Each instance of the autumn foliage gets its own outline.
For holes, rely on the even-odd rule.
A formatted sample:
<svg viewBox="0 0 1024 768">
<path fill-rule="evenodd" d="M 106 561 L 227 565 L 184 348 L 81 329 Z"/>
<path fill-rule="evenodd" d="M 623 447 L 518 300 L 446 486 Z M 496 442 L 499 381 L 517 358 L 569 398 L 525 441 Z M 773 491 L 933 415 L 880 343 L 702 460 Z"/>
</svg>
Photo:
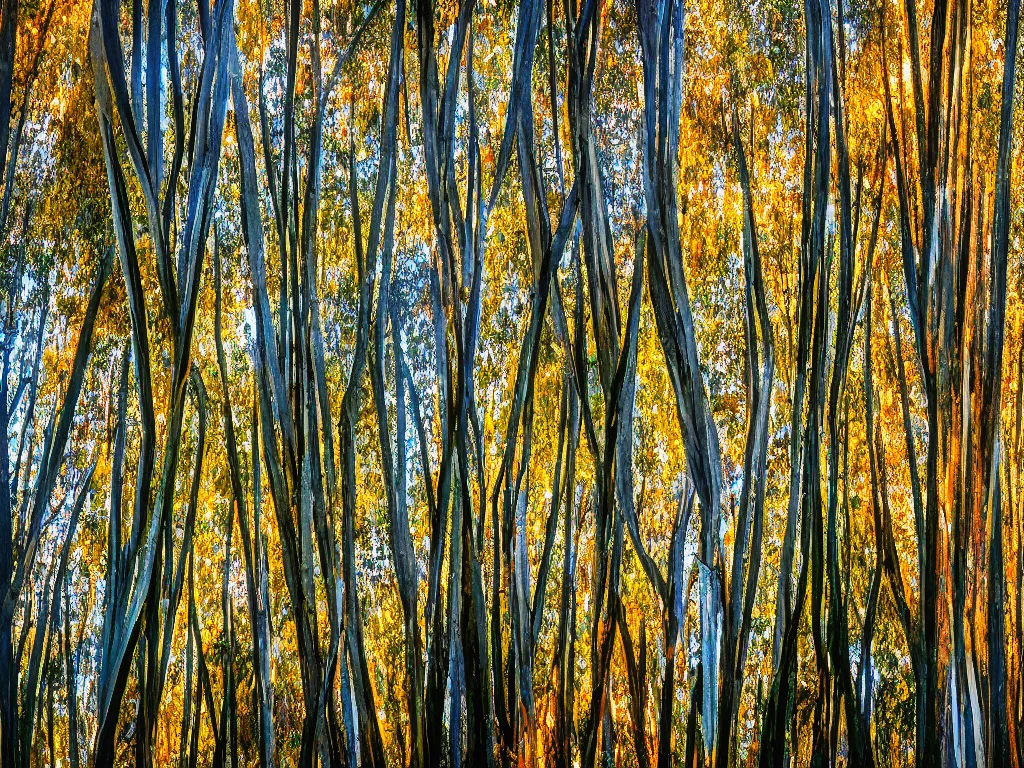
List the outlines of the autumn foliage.
<svg viewBox="0 0 1024 768">
<path fill-rule="evenodd" d="M 1024 767 L 1024 178 L 1014 162 L 1022 123 L 1016 86 L 1020 0 L 561 0 L 0 0 L 0 764 L 4 768 L 137 766 L 409 766 Z"/>
</svg>

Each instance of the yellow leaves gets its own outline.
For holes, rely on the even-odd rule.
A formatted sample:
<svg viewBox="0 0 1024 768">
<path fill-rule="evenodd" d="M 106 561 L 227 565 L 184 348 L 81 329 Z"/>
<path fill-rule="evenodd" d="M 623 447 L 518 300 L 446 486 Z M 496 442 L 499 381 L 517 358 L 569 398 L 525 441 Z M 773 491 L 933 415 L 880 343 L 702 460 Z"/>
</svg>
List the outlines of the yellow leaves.
<svg viewBox="0 0 1024 768">
<path fill-rule="evenodd" d="M 894 398 L 894 393 L 889 389 L 885 389 L 880 392 L 883 408 L 888 411 L 892 406 Z"/>
</svg>

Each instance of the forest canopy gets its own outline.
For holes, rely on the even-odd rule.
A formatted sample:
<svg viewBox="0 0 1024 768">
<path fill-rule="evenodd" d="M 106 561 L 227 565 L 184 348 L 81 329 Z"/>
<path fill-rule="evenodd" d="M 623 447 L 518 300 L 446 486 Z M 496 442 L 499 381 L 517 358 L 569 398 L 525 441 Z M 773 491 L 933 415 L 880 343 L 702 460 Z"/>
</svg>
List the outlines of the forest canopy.
<svg viewBox="0 0 1024 768">
<path fill-rule="evenodd" d="M 383 766 L 1024 767 L 1024 177 L 1014 160 L 1022 128 L 1018 94 L 1019 0 L 96 0 L 0 0 L 0 764 L 5 768 Z"/>
</svg>

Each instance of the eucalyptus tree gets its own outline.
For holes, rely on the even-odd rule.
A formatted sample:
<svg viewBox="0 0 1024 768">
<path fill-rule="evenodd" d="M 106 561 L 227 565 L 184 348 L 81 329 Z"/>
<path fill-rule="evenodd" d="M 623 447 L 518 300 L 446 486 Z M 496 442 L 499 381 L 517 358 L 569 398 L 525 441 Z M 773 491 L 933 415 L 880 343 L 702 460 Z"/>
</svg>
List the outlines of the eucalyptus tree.
<svg viewBox="0 0 1024 768">
<path fill-rule="evenodd" d="M 581 184 L 577 178 L 566 193 L 556 110 L 551 117 L 560 210 L 554 223 L 549 206 L 550 191 L 538 145 L 532 76 L 544 9 L 538 1 L 521 5 L 513 57 L 513 73 L 496 171 L 483 221 L 494 207 L 502 177 L 516 152 L 531 263 L 531 307 L 513 382 L 511 408 L 506 426 L 501 460 L 491 493 L 493 547 L 491 644 L 494 655 L 494 697 L 501 743 L 507 754 L 524 754 L 529 762 L 544 754 L 538 731 L 534 672 L 560 511 L 565 504 L 566 525 L 562 542 L 567 556 L 572 547 L 572 518 L 575 506 L 575 459 L 579 437 L 580 404 L 585 385 L 577 379 L 578 350 L 574 350 L 561 293 L 558 266 L 571 242 L 578 260 L 577 219 Z M 543 328 L 548 319 L 563 356 L 562 390 L 558 414 L 558 445 L 552 479 L 551 498 L 536 578 L 531 573 L 526 517 L 530 485 L 529 475 L 536 408 L 535 387 Z M 563 595 L 556 664 L 564 664 L 566 638 L 571 584 L 570 567 L 562 573 Z M 558 104 L 553 46 L 553 13 L 549 6 L 547 18 L 550 103 Z M 549 748 L 564 757 L 572 753 L 568 733 L 563 731 Z M 511 633 L 505 669 L 500 634 L 505 614 Z M 585 331 L 580 322 L 575 328 L 577 339 Z M 501 595 L 505 593 L 507 609 L 503 611 Z"/>
<path fill-rule="evenodd" d="M 484 282 L 484 256 L 488 223 L 511 160 L 514 141 L 519 146 L 525 199 L 530 195 L 530 156 L 522 151 L 533 131 L 532 74 L 542 6 L 535 1 L 522 4 L 516 28 L 509 98 L 490 190 L 485 191 L 474 67 L 474 0 L 460 2 L 441 87 L 433 2 L 417 4 L 417 30 L 422 139 L 436 259 L 430 268 L 437 377 L 441 403 L 441 457 L 435 498 L 430 501 L 431 531 L 427 573 L 425 703 L 430 716 L 426 725 L 426 757 L 431 765 L 446 753 L 452 764 L 494 764 L 496 756 L 505 764 L 514 753 L 534 760 L 540 752 L 533 723 L 533 620 L 529 573 L 521 555 L 514 566 L 511 553 L 517 528 L 510 513 L 513 455 L 536 364 L 538 333 L 545 319 L 552 272 L 569 237 L 576 211 L 574 202 L 565 203 L 556 235 L 534 253 L 536 285 L 529 328 L 520 355 L 502 462 L 491 493 L 492 578 L 489 627 L 482 566 L 487 500 L 484 447 L 475 384 Z M 460 148 L 455 120 L 464 81 L 469 132 Z M 506 667 L 502 633 L 506 615 L 514 631 Z M 466 169 L 465 192 L 460 191 L 455 159 L 461 149 Z M 547 211 L 528 211 L 528 220 L 551 231 Z M 528 447 L 517 465 L 519 483 L 530 456 Z M 525 722 L 519 721 L 518 701 L 525 702 Z M 507 598 L 507 615 L 500 601 L 503 587 Z M 447 556 L 448 585 L 441 579 Z M 447 724 L 440 717 L 448 700 Z"/>
<path fill-rule="evenodd" d="M 811 581 L 811 632 L 815 655 L 817 683 L 812 722 L 811 759 L 835 762 L 840 723 L 845 722 L 850 758 L 865 766 L 875 763 L 861 685 L 855 685 L 849 622 L 849 582 L 841 576 L 840 536 L 852 537 L 848 524 L 840 531 L 840 503 L 846 511 L 849 496 L 848 455 L 841 445 L 848 434 L 847 378 L 854 338 L 868 285 L 881 220 L 886 157 L 884 135 L 872 184 L 875 197 L 874 215 L 866 245 L 861 248 L 864 187 L 863 160 L 858 159 L 854 184 L 844 111 L 846 51 L 842 36 L 836 51 L 831 8 L 810 2 L 804 6 L 807 27 L 806 122 L 800 273 L 799 343 L 794 397 L 792 409 L 790 504 L 782 558 L 784 567 L 778 593 L 774 650 L 774 681 L 762 732 L 761 764 L 778 764 L 787 754 L 785 735 L 787 713 L 792 712 L 797 626 Z M 790 567 L 796 527 L 797 499 L 802 520 L 799 584 L 795 606 L 790 602 Z M 859 674 L 870 659 L 871 621 L 864 623 Z M 834 262 L 836 294 L 834 339 L 829 328 L 830 298 Z M 822 435 L 827 433 L 825 495 L 822 499 Z M 867 611 L 871 619 L 871 601 L 877 598 L 877 585 L 872 587 Z M 833 206 L 838 222 L 828 220 Z M 859 270 L 857 252 L 865 251 Z M 874 585 L 882 571 L 876 567 Z"/>
<path fill-rule="evenodd" d="M 780 598 L 776 618 L 776 637 L 783 636 L 761 731 L 759 761 L 762 766 L 783 766 L 797 743 L 787 743 L 786 733 L 795 706 L 797 650 L 800 620 L 806 599 L 809 578 L 814 571 L 812 630 L 819 682 L 815 705 L 813 731 L 818 755 L 824 750 L 822 708 L 827 700 L 827 662 L 820 614 L 823 585 L 821 545 L 821 413 L 825 392 L 824 352 L 826 344 L 829 282 L 825 272 L 826 217 L 831 177 L 831 112 L 833 81 L 831 15 L 829 5 L 811 0 L 803 5 L 806 28 L 805 81 L 805 140 L 800 257 L 799 347 L 792 421 L 791 460 L 800 464 L 791 474 L 789 516 L 783 550 L 779 592 L 789 593 L 789 551 L 796 526 L 795 498 L 799 498 L 800 536 L 800 568 L 794 600 Z M 805 368 L 809 372 L 805 392 L 803 380 Z M 798 738 L 794 727 L 793 742 Z"/>
<path fill-rule="evenodd" d="M 644 117 L 642 130 L 644 153 L 644 189 L 647 206 L 648 284 L 658 332 L 672 386 L 687 460 L 687 473 L 694 485 L 700 508 L 700 534 L 699 563 L 700 665 L 703 677 L 700 708 L 703 743 L 709 760 L 717 765 L 720 676 L 724 603 L 720 536 L 722 474 L 719 436 L 711 414 L 698 354 L 694 323 L 684 274 L 679 231 L 677 163 L 683 56 L 684 5 L 671 1 L 638 5 L 638 24 L 644 71 Z"/>
<path fill-rule="evenodd" d="M 131 322 L 131 356 L 141 428 L 139 460 L 133 479 L 121 460 L 112 476 L 108 555 L 99 664 L 97 730 L 93 758 L 96 765 L 110 765 L 115 761 L 121 707 L 134 662 L 136 679 L 135 754 L 139 764 L 151 764 L 171 645 L 191 539 L 196 503 L 188 504 L 182 540 L 175 557 L 175 500 L 189 387 L 196 393 L 198 418 L 205 419 L 204 386 L 192 363 L 192 347 L 228 103 L 228 66 L 235 10 L 232 1 L 196 5 L 201 62 L 188 109 L 191 119 L 186 133 L 182 58 L 185 36 L 176 2 L 161 4 L 135 4 L 128 34 L 122 30 L 119 3 L 101 0 L 94 4 L 89 46 L 95 80 L 97 113 L 109 185 L 112 219 Z M 170 360 L 169 393 L 160 417 L 165 426 L 162 449 L 158 455 L 156 383 L 163 374 L 153 361 L 161 355 Z M 155 305 L 143 286 L 140 253 L 153 257 L 160 291 Z M 134 479 L 135 488 L 129 534 L 122 542 L 122 486 Z M 141 194 L 143 215 L 134 212 L 124 166 L 127 159 Z M 123 419 L 128 373 L 122 366 L 119 456 L 123 457 L 126 424 Z M 164 93 L 168 93 L 174 122 L 171 137 L 164 137 Z M 201 471 L 202 442 L 193 461 L 195 486 Z M 139 249 L 139 226 L 145 228 L 149 247 Z M 172 142 L 170 165 L 165 162 L 167 138 Z M 179 200 L 179 184 L 187 191 Z"/>
<path fill-rule="evenodd" d="M 35 600 L 36 565 L 42 550 L 44 532 L 50 521 L 51 502 L 65 464 L 71 429 L 83 385 L 97 317 L 110 267 L 109 253 L 100 262 L 75 349 L 73 370 L 61 400 L 48 419 L 38 458 L 28 455 L 18 457 L 13 478 L 5 472 L 2 492 L 8 525 L 12 520 L 12 486 L 16 489 L 17 468 L 23 458 L 29 465 L 38 462 L 33 482 L 17 496 L 19 526 L 8 542 L 9 571 L 0 606 L 0 631 L 7 644 L 2 661 L 11 668 L 3 692 L 4 718 L 2 729 L 5 764 L 28 765 L 37 724 L 37 706 L 41 690 L 43 666 L 49 659 L 50 644 L 58 629 L 60 591 L 67 571 L 68 559 L 78 520 L 87 496 L 91 490 L 92 470 L 86 471 L 76 482 L 70 518 L 63 537 L 56 549 L 61 554 L 50 557 L 50 566 L 42 577 L 41 595 Z M 16 650 L 10 642 L 16 613 L 21 613 L 22 634 Z M 28 659 L 24 658 L 26 631 L 33 623 L 35 629 Z M 36 416 L 31 412 L 22 414 L 24 430 Z M 33 352 L 37 356 L 42 354 L 42 332 Z M 5 429 L 3 443 L 4 452 L 9 456 L 10 446 Z M 46 325 L 46 312 L 39 312 L 40 329 Z M 2 389 L 5 404 L 9 396 L 5 378 Z M 54 686 L 54 680 L 45 680 L 46 687 Z M 8 457 L 4 463 L 5 470 L 10 471 Z M 19 455 L 25 443 L 19 440 Z M 11 403 L 17 406 L 20 395 Z"/>
<path fill-rule="evenodd" d="M 723 625 L 724 643 L 723 647 L 718 729 L 721 746 L 717 755 L 718 766 L 727 766 L 733 757 L 735 715 L 738 711 L 743 689 L 755 601 L 761 568 L 764 527 L 764 511 L 767 480 L 767 458 L 770 436 L 771 398 L 775 383 L 775 345 L 761 258 L 754 204 L 754 195 L 737 112 L 734 107 L 732 118 L 732 136 L 743 200 L 744 316 L 744 336 L 746 344 L 746 390 L 748 399 L 743 474 L 726 609 Z"/>
<path fill-rule="evenodd" d="M 1002 430 L 1000 414 L 1005 317 L 1010 168 L 1019 12 L 1019 2 L 1007 5 L 998 139 L 990 242 L 985 243 L 988 163 L 976 151 L 980 139 L 971 87 L 975 69 L 971 13 L 964 3 L 934 4 L 925 75 L 916 2 L 904 5 L 906 49 L 911 83 L 909 106 L 902 91 L 892 95 L 888 77 L 884 77 L 886 114 L 895 158 L 904 289 L 919 370 L 925 394 L 928 430 L 923 500 L 916 494 L 918 528 L 921 594 L 918 621 L 903 618 L 908 645 L 919 652 L 917 683 L 917 753 L 924 764 L 940 759 L 951 739 L 966 760 L 1007 765 L 1010 750 L 1006 710 L 1003 531 L 1003 501 L 1000 487 Z M 977 596 L 984 590 L 988 665 L 986 702 L 968 692 L 983 686 L 977 649 L 969 654 L 965 627 L 976 619 Z M 985 556 L 990 566 L 984 574 L 968 568 L 970 552 Z M 947 707 L 961 714 L 950 730 L 944 720 Z M 977 312 L 968 311 L 968 296 L 978 296 Z M 907 425 L 908 456 L 917 450 Z M 904 109 L 912 113 L 911 127 L 904 129 Z M 962 382 L 973 380 L 980 384 L 966 391 Z M 942 606 L 951 605 L 948 622 Z"/>
<path fill-rule="evenodd" d="M 827 494 L 824 526 L 828 597 L 827 644 L 834 682 L 830 682 L 832 701 L 825 723 L 829 732 L 829 761 L 836 761 L 837 732 L 841 719 L 839 709 L 841 701 L 851 758 L 863 765 L 875 765 L 869 730 L 854 683 L 848 610 L 848 583 L 841 575 L 839 512 L 841 499 L 848 498 L 849 478 L 845 471 L 848 463 L 848 454 L 842 447 L 844 431 L 848 434 L 847 380 L 855 333 L 869 283 L 881 218 L 886 157 L 884 131 L 872 185 L 875 196 L 875 209 L 867 242 L 863 243 L 861 226 L 865 200 L 863 159 L 857 159 L 857 175 L 854 183 L 845 115 L 845 84 L 840 74 L 846 72 L 846 51 L 841 41 L 838 51 L 831 51 L 833 75 L 835 81 L 832 114 L 836 160 L 835 181 L 838 216 L 837 252 L 836 288 L 836 321 L 833 354 L 830 367 L 825 418 L 828 439 Z M 824 274 L 827 283 L 831 281 L 831 266 L 827 265 Z M 848 523 L 844 532 L 847 539 L 852 536 Z M 858 255 L 863 252 L 860 269 L 858 274 Z"/>
<path fill-rule="evenodd" d="M 74 351 L 75 370 L 49 417 L 39 396 L 48 326 L 52 332 L 50 258 L 31 242 L 39 235 L 34 217 L 41 194 L 36 174 L 22 162 L 22 148 L 32 140 L 25 131 L 31 115 L 39 109 L 36 88 L 57 3 L 22 8 L 18 2 L 6 2 L 0 10 L 0 228 L 0 295 L 2 343 L 0 362 L 0 680 L 0 760 L 6 765 L 27 765 L 40 710 L 36 708 L 44 686 L 51 689 L 55 682 L 43 675 L 54 635 L 58 633 L 59 605 L 67 557 L 81 508 L 91 488 L 91 473 L 75 475 L 69 463 L 67 480 L 78 487 L 65 501 L 75 512 L 55 548 L 64 554 L 50 562 L 63 562 L 56 575 L 52 567 L 42 574 L 36 572 L 52 501 L 67 458 L 71 428 L 83 385 L 97 317 L 109 272 L 110 256 L 98 243 L 87 242 L 89 252 L 98 250 L 99 258 L 82 255 L 88 271 L 95 273 Z M 24 637 L 29 626 L 34 625 L 33 645 L 26 661 Z M 19 617 L 23 634 L 15 646 L 13 631 Z M 20 224 L 13 226 L 11 213 L 19 214 Z"/>
<path fill-rule="evenodd" d="M 319 273 L 317 243 L 325 120 L 331 105 L 331 95 L 359 41 L 384 4 L 374 5 L 336 57 L 331 71 L 325 78 L 321 58 L 321 22 L 319 6 L 313 9 L 310 51 L 313 64 L 312 118 L 307 128 L 304 180 L 299 173 L 299 132 L 295 112 L 302 6 L 288 2 L 283 26 L 286 43 L 285 99 L 280 120 L 272 120 L 264 93 L 261 63 L 259 105 L 263 157 L 277 240 L 280 295 L 276 324 L 267 287 L 267 261 L 261 210 L 264 197 L 256 171 L 254 139 L 238 54 L 234 54 L 232 88 L 240 162 L 242 227 L 252 281 L 256 326 L 254 357 L 257 386 L 259 441 L 283 551 L 284 566 L 302 665 L 304 713 L 301 753 L 303 762 L 318 760 L 325 765 L 354 763 L 357 752 L 366 764 L 383 765 L 385 760 L 372 682 L 366 656 L 355 559 L 356 429 L 370 338 L 372 300 L 378 260 L 390 260 L 394 237 L 397 108 L 405 11 L 403 2 L 395 8 L 381 128 L 381 141 L 368 238 L 364 244 L 355 163 L 350 162 L 351 205 L 359 288 L 358 325 L 349 379 L 340 408 L 338 456 L 340 483 L 335 458 L 333 413 L 325 375 L 325 350 L 317 282 Z M 249 597 L 260 702 L 261 762 L 272 764 L 274 747 L 266 617 L 258 614 L 261 598 Z M 330 637 L 327 651 L 321 646 L 314 569 L 317 558 L 325 595 Z M 248 521 L 241 521 L 249 591 L 257 588 Z M 278 125 L 282 125 L 280 163 L 275 158 Z M 234 496 L 242 497 L 240 478 Z M 254 473 L 259 461 L 254 452 Z"/>
</svg>

